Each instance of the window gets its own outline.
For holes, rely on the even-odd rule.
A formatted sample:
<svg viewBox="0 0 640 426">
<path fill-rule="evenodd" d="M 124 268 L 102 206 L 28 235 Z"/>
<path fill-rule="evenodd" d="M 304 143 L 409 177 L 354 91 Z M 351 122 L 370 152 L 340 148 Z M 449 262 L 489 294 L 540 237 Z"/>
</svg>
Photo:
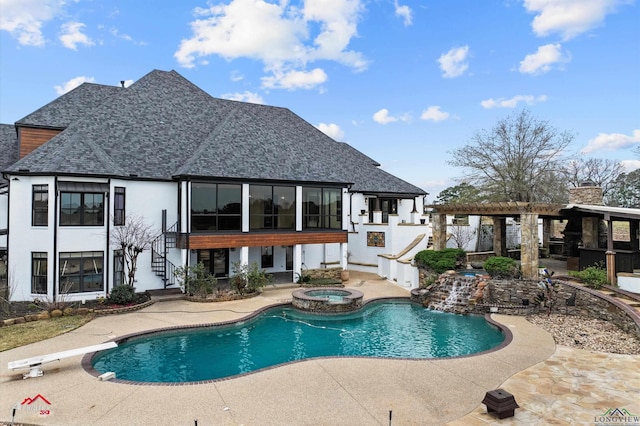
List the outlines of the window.
<svg viewBox="0 0 640 426">
<path fill-rule="evenodd" d="M 100 226 L 104 225 L 104 193 L 94 193 L 84 192 L 80 193 L 68 192 L 61 192 L 60 221 L 60 225 L 75 226 Z"/>
<path fill-rule="evenodd" d="M 76 252 L 60 253 L 60 294 L 69 293 L 77 293 L 99 291 L 104 290 L 103 279 L 103 252 L 99 251 L 95 252 Z"/>
<path fill-rule="evenodd" d="M 32 190 L 32 226 L 48 226 L 48 185 L 33 185 Z"/>
<path fill-rule="evenodd" d="M 250 229 L 254 230 L 269 229 L 295 229 L 295 187 L 288 186 L 250 185 Z"/>
<path fill-rule="evenodd" d="M 114 187 L 114 226 L 121 226 L 125 224 L 125 187 Z"/>
<path fill-rule="evenodd" d="M 48 280 L 47 271 L 47 260 L 48 254 L 45 252 L 32 252 L 32 273 L 31 294 L 47 294 L 47 278 Z"/>
<path fill-rule="evenodd" d="M 192 185 L 191 210 L 191 232 L 223 231 L 240 231 L 242 224 L 242 192 L 241 185 L 231 184 L 223 184 L 201 183 L 194 182 Z"/>
<path fill-rule="evenodd" d="M 342 193 L 340 188 L 309 188 L 305 187 L 303 190 L 303 229 L 342 229 L 342 211 L 341 207 L 342 199 Z"/>
<path fill-rule="evenodd" d="M 113 255 L 113 286 L 123 285 L 125 281 L 124 270 L 124 255 L 122 250 L 114 250 Z"/>
<path fill-rule="evenodd" d="M 382 223 L 388 223 L 389 214 L 397 214 L 398 199 L 392 198 L 370 198 L 369 203 L 374 203 L 374 207 L 369 211 L 369 220 L 372 224 L 374 221 L 373 216 L 374 210 L 378 210 L 382 212 Z"/>
<path fill-rule="evenodd" d="M 263 246 L 261 249 L 261 267 L 264 268 L 269 268 L 274 266 L 273 247 L 274 246 Z"/>
</svg>

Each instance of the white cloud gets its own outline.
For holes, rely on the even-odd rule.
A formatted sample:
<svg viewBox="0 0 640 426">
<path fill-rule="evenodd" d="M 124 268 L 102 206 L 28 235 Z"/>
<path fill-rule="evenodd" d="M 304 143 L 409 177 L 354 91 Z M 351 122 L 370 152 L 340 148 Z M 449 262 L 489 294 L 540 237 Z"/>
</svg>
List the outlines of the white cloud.
<svg viewBox="0 0 640 426">
<path fill-rule="evenodd" d="M 130 86 L 134 83 L 134 80 L 130 79 L 128 80 L 124 80 L 124 87 L 126 88 Z"/>
<path fill-rule="evenodd" d="M 84 82 L 93 83 L 96 81 L 93 77 L 78 76 L 58 86 L 54 86 L 55 91 L 58 95 L 62 95 L 70 91 L 79 86 Z"/>
<path fill-rule="evenodd" d="M 330 137 L 337 141 L 341 141 L 344 137 L 344 133 L 342 129 L 337 125 L 333 123 L 328 124 L 320 123 L 317 128 L 325 134 Z"/>
<path fill-rule="evenodd" d="M 625 173 L 629 173 L 635 170 L 640 169 L 640 160 L 622 160 L 621 163 Z"/>
<path fill-rule="evenodd" d="M 325 82 L 328 78 L 327 74 L 320 68 L 317 68 L 311 71 L 294 71 L 282 72 L 279 70 L 273 70 L 273 75 L 261 78 L 263 87 L 268 88 L 294 89 L 301 88 L 309 89 Z"/>
<path fill-rule="evenodd" d="M 393 116 L 389 115 L 388 109 L 384 108 L 374 113 L 373 118 L 374 121 L 380 124 L 388 124 L 394 122 L 400 121 L 407 122 L 411 120 L 410 114 L 405 114 L 398 116 Z"/>
<path fill-rule="evenodd" d="M 430 106 L 422 113 L 420 119 L 425 120 L 437 122 L 442 121 L 447 119 L 451 116 L 448 112 L 444 112 L 440 110 L 441 106 Z"/>
<path fill-rule="evenodd" d="M 607 14 L 614 13 L 618 5 L 630 3 L 626 0 L 524 0 L 524 6 L 527 11 L 536 14 L 531 26 L 536 35 L 542 37 L 557 33 L 561 34 L 564 40 L 570 39 L 602 24 Z"/>
<path fill-rule="evenodd" d="M 221 98 L 232 100 L 252 103 L 257 104 L 265 104 L 264 100 L 259 94 L 252 92 L 246 91 L 242 93 L 233 93 L 225 94 L 221 95 Z"/>
<path fill-rule="evenodd" d="M 534 75 L 549 72 L 554 64 L 562 64 L 570 61 L 569 55 L 563 55 L 561 44 L 548 44 L 538 47 L 536 53 L 527 55 L 525 57 L 520 63 L 519 71 L 522 73 L 526 73 Z"/>
<path fill-rule="evenodd" d="M 640 145 L 640 129 L 635 129 L 632 135 L 626 135 L 618 133 L 612 133 L 608 134 L 604 133 L 599 134 L 588 142 L 586 147 L 581 150 L 581 153 L 588 153 L 596 151 L 614 151 L 634 146 Z"/>
<path fill-rule="evenodd" d="M 2 0 L 1 6 L 2 10 L 0 14 L 0 29 L 9 32 L 13 37 L 17 39 L 19 44 L 27 46 L 43 46 L 45 43 L 45 38 L 42 32 L 42 28 L 45 23 L 53 19 L 62 13 L 65 2 L 62 0 Z"/>
<path fill-rule="evenodd" d="M 492 98 L 485 100 L 481 101 L 481 106 L 486 109 L 497 108 L 515 108 L 519 103 L 523 102 L 529 105 L 533 105 L 540 102 L 544 102 L 549 98 L 545 95 L 536 96 L 528 95 L 517 95 L 509 99 L 503 98 L 494 99 Z"/>
<path fill-rule="evenodd" d="M 76 51 L 79 44 L 87 46 L 91 46 L 95 44 L 87 35 L 82 33 L 82 31 L 86 26 L 85 24 L 78 22 L 68 22 L 62 25 L 60 39 L 64 46 L 68 48 Z"/>
<path fill-rule="evenodd" d="M 468 63 L 466 62 L 469 52 L 469 46 L 466 45 L 461 47 L 453 48 L 446 53 L 440 56 L 437 61 L 440 65 L 440 67 L 443 72 L 443 77 L 448 78 L 454 78 L 463 74 L 468 68 Z"/>
<path fill-rule="evenodd" d="M 405 26 L 410 26 L 412 23 L 412 11 L 409 7 L 409 6 L 404 5 L 400 5 L 397 0 L 394 1 L 395 12 L 396 16 L 403 18 L 403 22 Z"/>
<path fill-rule="evenodd" d="M 307 0 L 301 8 L 286 2 L 271 3 L 261 0 L 233 0 L 228 4 L 220 4 L 194 10 L 196 18 L 191 24 L 192 37 L 182 40 L 174 56 L 180 65 L 189 68 L 194 67 L 195 61 L 211 55 L 218 55 L 228 60 L 244 57 L 262 61 L 266 72 L 275 74 L 264 80 L 268 87 L 281 87 L 285 88 L 302 87 L 308 88 L 323 82 L 326 78 L 319 78 L 318 69 L 308 72 L 304 70 L 308 63 L 319 60 L 332 60 L 346 65 L 357 71 L 365 70 L 368 64 L 361 53 L 348 50 L 349 43 L 357 34 L 357 25 L 363 8 L 360 0 L 333 0 L 329 6 L 325 0 Z M 299 86 L 280 82 L 287 76 L 294 78 L 305 77 L 306 82 Z"/>
<path fill-rule="evenodd" d="M 119 38 L 123 40 L 131 42 L 136 45 L 143 46 L 147 45 L 147 42 L 134 40 L 129 34 L 124 33 L 120 33 L 118 29 L 116 28 L 111 28 L 110 32 L 114 37 Z"/>
<path fill-rule="evenodd" d="M 237 70 L 233 70 L 235 71 L 232 71 L 230 77 L 231 81 L 236 82 L 240 81 L 244 79 L 244 76 L 241 71 Z"/>
<path fill-rule="evenodd" d="M 380 124 L 386 124 L 397 121 L 398 119 L 389 115 L 389 111 L 386 109 L 382 109 L 373 114 L 373 119 L 374 121 Z"/>
</svg>

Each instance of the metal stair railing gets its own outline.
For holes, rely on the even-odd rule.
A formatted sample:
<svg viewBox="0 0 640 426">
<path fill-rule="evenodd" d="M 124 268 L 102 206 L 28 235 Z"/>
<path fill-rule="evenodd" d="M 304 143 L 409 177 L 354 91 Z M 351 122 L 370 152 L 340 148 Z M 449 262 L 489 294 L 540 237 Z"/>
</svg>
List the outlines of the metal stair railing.
<svg viewBox="0 0 640 426">
<path fill-rule="evenodd" d="M 176 267 L 172 262 L 167 259 L 168 249 L 177 247 L 178 231 L 178 224 L 177 222 L 169 228 L 166 229 L 152 241 L 151 256 L 151 268 L 153 272 L 163 280 L 164 286 L 165 288 L 176 284 L 175 271 Z"/>
</svg>

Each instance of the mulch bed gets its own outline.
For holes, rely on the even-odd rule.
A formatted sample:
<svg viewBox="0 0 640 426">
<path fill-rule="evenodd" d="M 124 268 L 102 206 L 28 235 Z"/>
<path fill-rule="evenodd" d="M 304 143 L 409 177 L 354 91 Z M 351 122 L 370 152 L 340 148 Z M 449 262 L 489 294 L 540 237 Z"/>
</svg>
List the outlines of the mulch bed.
<svg viewBox="0 0 640 426">
<path fill-rule="evenodd" d="M 110 304 L 105 301 L 95 300 L 87 300 L 84 304 L 79 302 L 70 302 L 66 306 L 74 309 L 83 308 L 95 314 L 102 315 L 110 313 L 119 313 L 138 309 L 146 306 L 151 303 L 148 295 L 142 294 L 138 294 L 138 298 L 135 303 L 124 305 L 120 305 Z M 5 320 L 37 315 L 45 311 L 52 310 L 41 304 L 37 304 L 33 302 L 25 301 L 23 302 L 12 302 L 8 303 L 4 302 L 0 305 L 0 323 Z"/>
</svg>

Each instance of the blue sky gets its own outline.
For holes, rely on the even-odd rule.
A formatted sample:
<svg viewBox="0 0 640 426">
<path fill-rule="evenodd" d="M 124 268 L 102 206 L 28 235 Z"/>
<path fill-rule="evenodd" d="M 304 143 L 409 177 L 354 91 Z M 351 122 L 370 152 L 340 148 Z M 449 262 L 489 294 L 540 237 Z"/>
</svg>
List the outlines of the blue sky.
<svg viewBox="0 0 640 426">
<path fill-rule="evenodd" d="M 452 150 L 465 145 L 477 130 L 489 129 L 500 119 L 526 108 L 558 129 L 576 134 L 569 153 L 621 161 L 628 172 L 640 167 L 640 158 L 631 151 L 640 144 L 640 8 L 633 0 L 420 0 L 309 0 L 305 2 L 248 0 L 198 1 L 0 0 L 0 122 L 11 124 L 84 81 L 110 85 L 130 84 L 153 69 L 175 70 L 213 96 L 286 107 L 337 140 L 345 141 L 381 163 L 384 169 L 428 191 L 432 201 L 442 189 L 457 184 L 465 170 L 448 166 Z"/>
</svg>

